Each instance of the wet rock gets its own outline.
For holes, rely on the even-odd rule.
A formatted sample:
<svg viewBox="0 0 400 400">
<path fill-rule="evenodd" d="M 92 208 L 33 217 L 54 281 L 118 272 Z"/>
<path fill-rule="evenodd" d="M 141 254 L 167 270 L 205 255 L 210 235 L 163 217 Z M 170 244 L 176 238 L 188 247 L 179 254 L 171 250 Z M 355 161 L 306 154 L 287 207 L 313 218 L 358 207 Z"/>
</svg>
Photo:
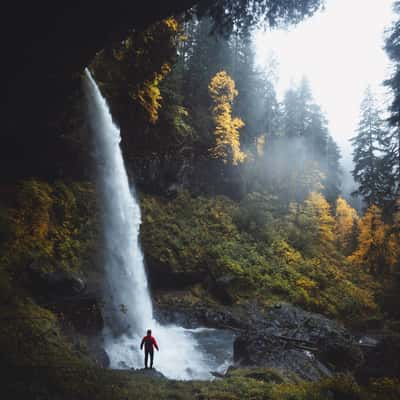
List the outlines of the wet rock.
<svg viewBox="0 0 400 400">
<path fill-rule="evenodd" d="M 203 326 L 228 329 L 234 330 L 238 335 L 234 343 L 234 359 L 235 367 L 253 368 L 258 366 L 277 369 L 285 374 L 295 373 L 304 379 L 313 380 L 330 375 L 335 372 L 354 371 L 362 365 L 364 356 L 356 340 L 343 325 L 319 314 L 308 312 L 283 302 L 265 310 L 252 303 L 231 307 L 202 304 L 190 305 L 176 302 L 158 304 L 157 313 L 159 320 L 165 323 L 176 323 L 187 328 Z"/>
<path fill-rule="evenodd" d="M 104 344 L 102 338 L 102 337 L 97 336 L 99 337 L 94 337 L 89 340 L 88 344 L 88 348 L 91 359 L 93 360 L 95 364 L 99 366 L 104 368 L 108 368 L 110 365 L 110 361 L 109 357 L 104 348 Z"/>
<path fill-rule="evenodd" d="M 152 290 L 180 290 L 203 281 L 205 280 L 205 275 L 203 271 L 195 270 L 192 271 L 188 270 L 183 271 L 175 270 L 169 265 L 158 261 L 149 256 L 146 256 L 146 260 L 149 282 Z"/>
<path fill-rule="evenodd" d="M 378 343 L 374 346 L 364 348 L 364 356 L 365 360 L 356 373 L 357 380 L 362 383 L 367 383 L 371 378 L 376 379 L 385 377 L 394 378 L 398 378 L 400 375 L 400 335 L 393 334 L 391 335 L 385 336 L 378 339 Z"/>
<path fill-rule="evenodd" d="M 333 339 L 327 338 L 319 341 L 318 346 L 318 358 L 323 362 L 334 367 L 335 372 L 339 372 L 354 371 L 363 364 L 364 358 L 363 352 L 361 350 L 355 343 L 346 339 L 340 338 Z"/>
<path fill-rule="evenodd" d="M 177 324 L 185 328 L 196 328 L 202 326 L 213 328 L 234 329 L 245 328 L 249 325 L 244 311 L 237 313 L 233 310 L 227 307 L 212 307 L 200 304 L 194 305 L 162 303 L 163 304 L 156 304 L 155 313 L 158 320 L 162 323 L 167 324 L 172 323 Z"/>
<path fill-rule="evenodd" d="M 332 372 L 353 370 L 361 364 L 363 357 L 354 339 L 342 325 L 321 315 L 304 311 L 288 304 L 280 304 L 267 311 L 264 316 L 264 322 L 256 324 L 251 328 L 242 333 L 236 340 L 234 344 L 234 357 L 235 365 L 242 367 L 257 366 L 271 367 L 286 373 L 295 373 L 303 379 L 316 380 L 324 376 L 330 376 Z"/>
<path fill-rule="evenodd" d="M 64 317 L 64 324 L 71 324 L 76 331 L 82 334 L 92 336 L 90 335 L 95 335 L 102 331 L 104 327 L 104 322 L 102 310 L 102 307 L 97 297 L 97 294 L 91 293 L 71 298 L 58 299 L 57 302 L 52 304 L 52 305 L 57 311 L 62 313 Z"/>
<path fill-rule="evenodd" d="M 58 266 L 52 271 L 47 271 L 42 269 L 39 263 L 33 263 L 28 268 L 31 288 L 39 304 L 51 309 L 59 314 L 61 324 L 65 332 L 74 331 L 86 335 L 95 335 L 103 330 L 104 324 L 101 300 L 101 290 L 97 287 L 89 287 L 86 281 L 77 273 L 63 270 Z"/>
<path fill-rule="evenodd" d="M 68 271 L 57 265 L 53 271 L 47 271 L 41 268 L 40 263 L 32 263 L 28 268 L 34 291 L 39 292 L 44 296 L 74 296 L 80 294 L 86 290 L 86 283 L 80 275 L 72 271 Z"/>
<path fill-rule="evenodd" d="M 209 284 L 209 289 L 211 293 L 220 303 L 228 306 L 233 304 L 235 300 L 231 293 L 231 286 L 234 282 L 236 278 L 232 275 L 228 274 L 217 278 Z"/>
<path fill-rule="evenodd" d="M 240 336 L 234 341 L 234 359 L 235 365 L 242 367 L 253 367 L 258 366 L 273 368 L 285 374 L 295 373 L 301 378 L 314 381 L 326 376 L 330 376 L 333 372 L 323 364 L 312 354 L 306 351 L 290 346 L 287 342 L 271 336 L 247 333 Z"/>
<path fill-rule="evenodd" d="M 342 338 L 346 340 L 354 340 L 349 332 L 345 329 L 343 325 L 320 314 L 308 312 L 286 303 L 282 303 L 274 306 L 267 311 L 264 318 L 265 326 L 265 331 L 269 334 L 288 336 L 294 339 L 299 339 L 310 342 L 315 342 L 325 338 Z"/>
<path fill-rule="evenodd" d="M 144 375 L 152 378 L 161 379 L 168 379 L 168 378 L 155 368 L 145 368 L 141 369 L 131 369 L 132 374 L 135 375 Z"/>
<path fill-rule="evenodd" d="M 158 297 L 157 299 L 155 311 L 158 320 L 163 323 L 177 323 L 186 328 L 195 328 L 201 326 L 213 328 L 217 328 L 237 330 L 245 330 L 251 327 L 265 327 L 265 314 L 256 306 L 252 304 L 246 304 L 238 306 L 228 306 L 204 303 L 188 304 L 180 300 L 185 294 L 174 293 L 172 297 L 166 296 L 162 298 Z"/>
<path fill-rule="evenodd" d="M 216 371 L 211 371 L 211 373 L 210 371 L 211 375 L 217 378 L 225 378 L 225 375 L 223 373 Z"/>
</svg>

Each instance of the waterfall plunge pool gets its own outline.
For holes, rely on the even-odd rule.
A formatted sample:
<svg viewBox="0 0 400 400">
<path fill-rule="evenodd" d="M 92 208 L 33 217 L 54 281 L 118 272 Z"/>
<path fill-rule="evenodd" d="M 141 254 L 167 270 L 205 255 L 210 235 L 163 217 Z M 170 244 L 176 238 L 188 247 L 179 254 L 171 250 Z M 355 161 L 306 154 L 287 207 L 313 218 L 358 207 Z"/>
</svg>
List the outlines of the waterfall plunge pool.
<svg viewBox="0 0 400 400">
<path fill-rule="evenodd" d="M 152 330 L 160 348 L 160 352 L 155 351 L 154 360 L 154 368 L 164 374 L 167 378 L 179 380 L 213 380 L 212 372 L 225 373 L 227 369 L 233 362 L 233 344 L 236 334 L 229 330 L 206 328 L 187 329 L 172 325 L 166 326 L 159 325 Z M 106 336 L 107 340 L 106 351 L 110 359 L 110 367 L 114 369 L 144 368 L 144 354 L 139 348 L 141 337 L 135 335 L 129 336 L 123 335 L 118 338 Z"/>
</svg>

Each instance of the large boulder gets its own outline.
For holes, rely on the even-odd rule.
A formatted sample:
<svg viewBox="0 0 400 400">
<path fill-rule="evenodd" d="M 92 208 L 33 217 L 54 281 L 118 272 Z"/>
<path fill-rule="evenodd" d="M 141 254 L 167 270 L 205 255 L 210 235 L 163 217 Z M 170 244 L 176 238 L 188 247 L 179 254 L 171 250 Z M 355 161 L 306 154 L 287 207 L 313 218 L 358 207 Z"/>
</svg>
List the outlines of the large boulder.
<svg viewBox="0 0 400 400">
<path fill-rule="evenodd" d="M 110 361 L 109 357 L 104 348 L 103 338 L 99 336 L 88 339 L 87 348 L 89 352 L 90 357 L 95 364 L 103 368 L 107 368 L 110 367 Z"/>
<path fill-rule="evenodd" d="M 40 263 L 33 262 L 28 268 L 33 291 L 43 297 L 56 297 L 73 296 L 78 295 L 84 292 L 86 288 L 86 283 L 83 278 L 78 273 L 64 269 L 60 266 L 55 266 L 53 270 L 48 270 L 41 267 Z"/>
<path fill-rule="evenodd" d="M 155 302 L 155 311 L 158 321 L 165 324 L 177 324 L 186 328 L 195 328 L 203 326 L 219 329 L 245 330 L 253 326 L 257 326 L 263 322 L 263 313 L 256 307 L 251 304 L 245 304 L 230 306 L 223 305 L 210 301 L 205 295 L 203 299 L 192 296 L 190 292 L 186 291 L 170 291 L 156 293 Z"/>
<path fill-rule="evenodd" d="M 313 381 L 331 375 L 332 371 L 323 364 L 310 352 L 291 346 L 288 342 L 272 336 L 248 332 L 239 336 L 234 343 L 234 364 L 238 367 L 264 367 L 273 368 L 281 372 L 286 375 L 295 374 L 304 379 Z"/>
<path fill-rule="evenodd" d="M 80 274 L 63 269 L 58 265 L 51 271 L 41 268 L 40 263 L 32 263 L 28 268 L 30 287 L 38 302 L 58 313 L 62 317 L 60 321 L 63 327 L 66 332 L 72 330 L 85 335 L 95 335 L 102 331 L 104 324 L 101 297 L 101 289 L 95 286 L 90 287 Z"/>
<path fill-rule="evenodd" d="M 249 367 L 260 366 L 274 368 L 288 374 L 295 373 L 304 379 L 317 380 L 334 372 L 355 370 L 362 362 L 363 356 L 357 345 L 356 341 L 342 325 L 321 315 L 308 312 L 288 304 L 282 304 L 274 307 L 265 313 L 264 321 L 247 330 L 236 338 L 234 345 L 234 361 L 236 366 L 243 367 Z"/>
<path fill-rule="evenodd" d="M 297 307 L 284 303 L 273 306 L 265 313 L 264 320 L 264 331 L 268 334 L 290 337 L 294 339 L 299 339 L 310 342 L 316 342 L 322 339 L 333 338 L 340 338 L 347 341 L 354 341 L 352 335 L 347 331 L 343 325 L 320 314 L 308 312 Z"/>
<path fill-rule="evenodd" d="M 317 342 L 318 348 L 317 357 L 322 362 L 334 368 L 335 372 L 341 372 L 354 371 L 364 363 L 364 354 L 354 341 L 348 340 L 347 338 L 337 337 L 335 338 L 329 337 L 327 338 L 322 338 Z"/>
<path fill-rule="evenodd" d="M 175 269 L 170 265 L 156 260 L 149 255 L 146 255 L 146 263 L 150 285 L 153 290 L 181 290 L 203 281 L 205 280 L 205 275 L 203 271 L 197 269 L 189 270 L 183 270 Z"/>
<path fill-rule="evenodd" d="M 365 362 L 357 369 L 356 376 L 359 382 L 366 383 L 371 379 L 376 379 L 385 377 L 392 378 L 398 378 L 400 375 L 400 335 L 396 334 L 389 334 L 381 337 L 377 337 L 377 341 L 376 345 L 365 346 L 364 350 L 365 358 Z"/>
</svg>

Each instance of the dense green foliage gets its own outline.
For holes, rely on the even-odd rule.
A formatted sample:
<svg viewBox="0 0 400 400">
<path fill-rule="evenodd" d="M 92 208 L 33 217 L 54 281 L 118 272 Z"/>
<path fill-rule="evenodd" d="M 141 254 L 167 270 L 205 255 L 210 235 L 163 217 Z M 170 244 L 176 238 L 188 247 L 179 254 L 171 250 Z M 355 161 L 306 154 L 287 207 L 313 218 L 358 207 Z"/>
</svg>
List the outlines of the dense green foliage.
<svg viewBox="0 0 400 400">
<path fill-rule="evenodd" d="M 92 261 L 98 241 L 96 209 L 92 186 L 83 183 L 51 184 L 32 180 L 23 182 L 10 194 L 2 222 L 2 267 L 0 274 L 2 318 L 8 322 L 0 325 L 0 347 L 3 361 L 10 365 L 7 390 L 14 394 L 29 395 L 39 393 L 49 396 L 64 395 L 79 399 L 95 393 L 108 399 L 144 395 L 148 398 L 273 399 L 319 399 L 324 392 L 340 393 L 362 400 L 396 398 L 399 388 L 395 381 L 385 380 L 375 383 L 367 389 L 360 387 L 350 378 L 336 378 L 313 384 L 299 381 L 287 381 L 274 371 L 261 369 L 232 371 L 227 378 L 210 383 L 179 383 L 159 381 L 125 372 L 100 370 L 86 357 L 87 351 L 83 340 L 77 347 L 63 332 L 63 316 L 37 304 L 24 277 L 24 268 L 33 260 L 41 260 L 44 269 L 56 268 L 73 269 L 87 275 L 95 266 Z M 379 311 L 372 297 L 376 287 L 362 269 L 355 271 L 341 254 L 336 244 L 335 233 L 342 222 L 331 214 L 329 205 L 321 194 L 311 193 L 304 203 L 292 203 L 287 210 L 271 195 L 252 193 L 238 203 L 223 197 L 194 197 L 183 191 L 177 198 L 169 200 L 142 195 L 141 204 L 144 215 L 141 236 L 146 256 L 179 273 L 203 270 L 203 290 L 193 289 L 193 296 L 211 296 L 205 281 L 229 278 L 225 289 L 232 301 L 238 303 L 256 300 L 265 305 L 284 300 L 343 319 L 370 317 Z M 14 378 L 19 375 L 18 386 Z"/>
<path fill-rule="evenodd" d="M 344 240 L 357 242 L 357 238 L 351 239 L 353 228 L 348 221 L 333 215 L 329 205 L 321 194 L 312 192 L 303 203 L 290 203 L 289 207 L 283 207 L 276 197 L 256 192 L 248 194 L 239 204 L 225 197 L 193 197 L 187 192 L 182 192 L 173 201 L 144 195 L 141 200 L 144 217 L 141 236 L 146 256 L 150 260 L 179 273 L 201 272 L 205 274 L 202 283 L 207 291 L 207 276 L 213 281 L 228 282 L 224 290 L 232 302 L 258 301 L 264 305 L 280 300 L 289 301 L 309 309 L 340 318 L 360 318 L 379 311 L 374 299 L 374 294 L 378 287 L 367 274 L 371 267 L 354 270 L 342 252 L 343 245 L 337 238 L 338 231 L 348 231 Z M 21 182 L 15 193 L 16 207 L 9 210 L 8 233 L 1 248 L 1 264 L 10 277 L 23 283 L 24 272 L 33 261 L 45 272 L 53 270 L 71 270 L 86 275 L 96 269 L 96 258 L 99 253 L 98 220 L 92 187 L 87 184 L 77 183 L 66 185 L 59 183 L 52 185 L 36 181 Z M 370 265 L 362 259 L 360 247 L 349 260 L 361 266 Z M 360 238 L 365 236 L 368 223 L 361 220 Z M 390 244 L 394 249 L 397 238 L 392 234 Z M 391 260 L 397 260 L 397 255 L 392 252 Z"/>
<path fill-rule="evenodd" d="M 14 189 L 14 206 L 7 210 L 7 215 L 3 223 L 7 233 L 0 244 L 0 266 L 9 268 L 12 274 L 18 275 L 32 263 L 38 263 L 43 270 L 51 270 L 56 268 L 86 272 L 94 267 L 94 258 L 98 244 L 98 224 L 93 185 L 86 183 L 72 183 L 68 185 L 62 182 L 57 182 L 52 185 L 41 181 L 31 180 L 22 182 Z"/>
<path fill-rule="evenodd" d="M 92 185 L 85 183 L 75 183 L 65 184 L 61 182 L 50 184 L 36 180 L 22 181 L 16 187 L 7 187 L 6 201 L 2 205 L 0 253 L 0 349 L 2 366 L 7 365 L 10 376 L 9 383 L 15 385 L 12 389 L 15 396 L 21 388 L 17 376 L 23 381 L 25 375 L 35 380 L 34 371 L 46 375 L 47 379 L 60 379 L 62 371 L 74 370 L 77 366 L 89 363 L 87 348 L 83 345 L 78 348 L 65 334 L 66 321 L 62 312 L 54 311 L 52 302 L 43 301 L 48 294 L 42 286 L 40 294 L 38 283 L 33 280 L 31 273 L 43 277 L 52 271 L 72 271 L 82 276 L 86 276 L 97 268 L 95 259 L 99 242 L 96 206 Z M 4 370 L 2 370 L 3 378 L 7 381 Z M 61 380 L 57 386 L 62 387 Z M 78 335 L 74 341 L 79 341 Z"/>
<path fill-rule="evenodd" d="M 281 214 L 276 199 L 257 193 L 250 194 L 239 204 L 223 197 L 212 198 L 192 197 L 187 193 L 181 193 L 174 201 L 168 201 L 146 196 L 142 198 L 144 221 L 142 229 L 142 242 L 146 255 L 177 272 L 186 272 L 200 270 L 213 279 L 228 282 L 225 289 L 234 303 L 253 299 L 265 304 L 280 300 L 288 301 L 306 308 L 343 319 L 366 316 L 378 311 L 374 300 L 373 283 L 362 269 L 355 272 L 336 248 L 334 235 L 335 221 L 326 202 L 321 195 L 313 194 L 302 204 L 291 203 L 290 210 Z"/>
</svg>

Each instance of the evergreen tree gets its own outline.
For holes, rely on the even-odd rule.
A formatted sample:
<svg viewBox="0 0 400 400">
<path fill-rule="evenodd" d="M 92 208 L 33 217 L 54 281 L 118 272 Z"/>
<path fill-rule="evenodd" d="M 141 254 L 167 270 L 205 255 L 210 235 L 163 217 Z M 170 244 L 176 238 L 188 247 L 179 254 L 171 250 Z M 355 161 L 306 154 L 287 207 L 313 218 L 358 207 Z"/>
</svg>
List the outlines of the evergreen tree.
<svg viewBox="0 0 400 400">
<path fill-rule="evenodd" d="M 263 132 L 262 127 L 264 87 L 262 85 L 262 75 L 256 70 L 255 63 L 255 52 L 252 45 L 251 36 L 241 37 L 235 35 L 229 40 L 232 57 L 232 66 L 231 75 L 235 82 L 236 88 L 240 94 L 235 102 L 234 108 L 234 112 L 240 115 L 246 123 L 241 132 L 241 141 L 243 146 L 255 152 L 255 146 L 257 139 Z"/>
<path fill-rule="evenodd" d="M 219 1 L 207 1 L 199 2 L 196 7 L 197 14 L 201 16 L 208 15 L 212 16 L 215 24 L 215 29 L 223 33 L 228 34 L 236 30 L 237 32 L 247 34 L 250 26 L 255 26 L 261 23 L 267 26 L 285 26 L 290 23 L 298 23 L 303 19 L 312 15 L 321 7 L 322 0 L 299 0 L 295 1 L 281 0 L 221 0 Z"/>
<path fill-rule="evenodd" d="M 325 178 L 323 183 L 324 187 L 323 193 L 329 202 L 333 204 L 338 197 L 340 193 L 341 182 L 342 172 L 339 161 L 341 157 L 339 146 L 336 143 L 331 136 L 328 136 L 326 146 L 325 157 L 321 161 L 322 169 Z"/>
<path fill-rule="evenodd" d="M 397 199 L 400 199 L 400 17 L 393 25 L 390 34 L 387 39 L 385 49 L 390 58 L 393 63 L 393 72 L 391 78 L 384 83 L 392 89 L 393 95 L 393 100 L 389 109 L 390 113 L 389 123 L 392 128 L 390 138 L 390 146 L 386 152 L 386 169 L 393 167 L 392 171 L 387 172 L 391 174 L 392 180 L 395 186 L 395 191 Z M 394 4 L 394 10 L 398 17 L 400 16 L 400 1 L 396 1 Z"/>
<path fill-rule="evenodd" d="M 287 201 L 303 201 L 311 191 L 322 191 L 331 204 L 335 201 L 340 191 L 340 177 L 341 173 L 339 164 L 340 154 L 338 147 L 329 134 L 327 120 L 320 107 L 314 102 L 308 81 L 304 77 L 299 85 L 291 88 L 286 92 L 283 105 L 281 130 L 282 134 L 275 139 L 271 147 L 267 147 L 267 157 L 271 158 L 267 162 L 271 169 L 276 166 L 285 177 L 279 175 L 278 179 L 287 183 Z"/>
<path fill-rule="evenodd" d="M 183 78 L 184 105 L 190 112 L 194 129 L 198 138 L 198 146 L 207 149 L 212 143 L 213 139 L 212 134 L 213 124 L 210 112 L 211 103 L 208 91 L 208 85 L 213 76 L 219 71 L 225 70 L 229 73 L 231 72 L 232 56 L 227 40 L 219 36 L 211 35 L 212 21 L 208 18 L 204 18 L 199 21 L 195 20 L 191 22 L 192 26 L 188 31 L 191 35 L 188 40 L 192 43 L 192 49 L 187 53 L 187 58 L 185 61 L 185 70 Z"/>
<path fill-rule="evenodd" d="M 283 117 L 282 115 L 283 123 L 283 129 L 286 137 L 293 138 L 302 136 L 302 132 L 301 111 L 301 107 L 298 94 L 296 88 L 292 87 L 287 90 L 284 97 L 283 108 Z"/>
<path fill-rule="evenodd" d="M 357 136 L 351 139 L 354 148 L 353 153 L 354 170 L 352 172 L 354 179 L 359 185 L 354 194 L 362 196 L 367 207 L 374 205 L 384 206 L 391 195 L 392 188 L 390 184 L 390 175 L 387 170 L 386 158 L 383 156 L 387 142 L 387 132 L 374 96 L 370 88 L 367 88 L 364 98 L 361 105 L 361 115 L 357 133 Z"/>
</svg>

